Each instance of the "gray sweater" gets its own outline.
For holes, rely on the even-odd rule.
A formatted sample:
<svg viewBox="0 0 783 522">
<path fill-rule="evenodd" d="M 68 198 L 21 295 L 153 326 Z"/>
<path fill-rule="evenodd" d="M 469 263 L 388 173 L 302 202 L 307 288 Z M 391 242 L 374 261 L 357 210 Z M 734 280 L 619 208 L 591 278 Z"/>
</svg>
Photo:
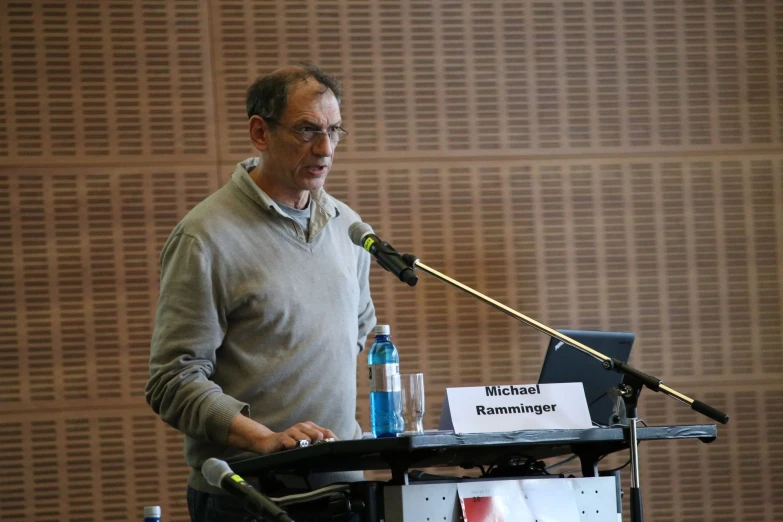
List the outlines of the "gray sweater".
<svg viewBox="0 0 783 522">
<path fill-rule="evenodd" d="M 311 218 L 309 235 L 252 181 L 248 173 L 257 163 L 257 158 L 238 164 L 230 182 L 195 207 L 175 228 L 162 249 L 160 293 L 151 348 L 150 379 L 146 388 L 146 400 L 165 422 L 185 433 L 185 461 L 193 468 L 188 483 L 197 490 L 214 492 L 197 471 L 206 458 L 230 459 L 241 453 L 225 445 L 232 418 L 240 411 L 277 432 L 300 422 L 310 420 L 333 431 L 341 439 L 359 438 L 362 432 L 356 420 L 356 359 L 376 321 L 368 280 L 370 257 L 350 241 L 347 228 L 360 218 L 353 210 L 320 190 L 311 193 Z"/>
</svg>

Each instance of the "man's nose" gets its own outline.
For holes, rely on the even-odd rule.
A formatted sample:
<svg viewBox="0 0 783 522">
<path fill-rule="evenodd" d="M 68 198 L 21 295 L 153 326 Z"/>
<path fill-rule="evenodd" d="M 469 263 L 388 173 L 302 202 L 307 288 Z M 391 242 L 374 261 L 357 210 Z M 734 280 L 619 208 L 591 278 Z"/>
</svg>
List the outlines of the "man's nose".
<svg viewBox="0 0 783 522">
<path fill-rule="evenodd" d="M 325 157 L 329 157 L 333 155 L 335 144 L 331 140 L 327 134 L 319 134 L 313 142 L 313 153 L 318 156 Z"/>
</svg>

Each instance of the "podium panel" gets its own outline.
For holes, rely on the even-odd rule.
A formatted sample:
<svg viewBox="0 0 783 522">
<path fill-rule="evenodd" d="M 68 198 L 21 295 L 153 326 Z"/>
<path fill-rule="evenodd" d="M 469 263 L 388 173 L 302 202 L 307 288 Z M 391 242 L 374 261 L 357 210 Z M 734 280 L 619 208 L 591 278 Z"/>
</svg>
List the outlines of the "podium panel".
<svg viewBox="0 0 783 522">
<path fill-rule="evenodd" d="M 471 510 L 471 503 L 480 507 L 482 519 L 494 510 L 499 515 L 513 515 L 513 520 L 520 522 L 532 522 L 546 520 L 556 520 L 560 522 L 619 522 L 622 518 L 616 477 L 598 477 L 594 478 L 532 478 L 497 480 L 477 480 L 473 484 L 480 484 L 481 496 L 466 499 L 466 509 Z M 463 520 L 457 481 L 440 483 L 420 483 L 403 486 L 388 486 L 384 487 L 385 522 L 409 522 L 421 520 L 459 522 Z M 519 498 L 506 498 L 493 492 L 493 486 L 509 484 L 518 481 Z M 472 511 L 478 515 L 479 508 Z"/>
</svg>

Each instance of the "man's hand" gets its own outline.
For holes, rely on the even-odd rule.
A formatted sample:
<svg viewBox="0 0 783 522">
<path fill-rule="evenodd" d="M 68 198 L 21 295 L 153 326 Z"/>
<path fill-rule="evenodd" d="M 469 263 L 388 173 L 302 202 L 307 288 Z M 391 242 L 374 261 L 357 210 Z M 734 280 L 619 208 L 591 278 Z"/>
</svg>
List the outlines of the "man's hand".
<svg viewBox="0 0 783 522">
<path fill-rule="evenodd" d="M 337 438 L 331 430 L 321 427 L 310 421 L 299 423 L 279 433 L 274 432 L 263 437 L 259 443 L 257 452 L 261 454 L 267 454 L 282 450 L 295 448 L 297 441 L 307 440 L 312 443 L 327 438 Z"/>
<path fill-rule="evenodd" d="M 241 414 L 237 414 L 232 421 L 229 431 L 227 443 L 230 446 L 264 455 L 296 447 L 297 441 L 304 440 L 314 442 L 327 438 L 338 439 L 331 430 L 321 427 L 310 421 L 299 423 L 281 432 L 274 432 L 265 426 Z"/>
</svg>

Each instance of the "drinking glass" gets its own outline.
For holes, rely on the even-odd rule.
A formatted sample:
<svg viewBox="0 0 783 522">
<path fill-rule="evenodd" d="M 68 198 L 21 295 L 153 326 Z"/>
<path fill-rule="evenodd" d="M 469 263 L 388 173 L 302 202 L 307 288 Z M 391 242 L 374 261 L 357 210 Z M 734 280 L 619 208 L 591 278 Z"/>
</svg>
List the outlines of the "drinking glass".
<svg viewBox="0 0 783 522">
<path fill-rule="evenodd" d="M 413 435 L 414 434 L 423 434 L 423 417 L 425 410 L 425 403 L 424 380 L 423 373 L 413 373 L 409 374 L 400 374 L 400 385 L 401 413 L 404 425 L 403 434 Z"/>
</svg>

